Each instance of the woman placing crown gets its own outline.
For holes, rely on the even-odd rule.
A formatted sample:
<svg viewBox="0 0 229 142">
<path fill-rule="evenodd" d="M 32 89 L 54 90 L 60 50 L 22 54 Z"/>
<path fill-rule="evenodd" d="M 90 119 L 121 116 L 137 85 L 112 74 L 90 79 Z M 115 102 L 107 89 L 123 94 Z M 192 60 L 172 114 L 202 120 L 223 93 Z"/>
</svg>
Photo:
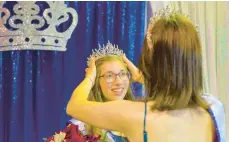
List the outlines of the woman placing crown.
<svg viewBox="0 0 229 142">
<path fill-rule="evenodd" d="M 201 95 L 203 86 L 202 69 L 202 57 L 200 40 L 197 31 L 188 18 L 178 12 L 168 12 L 169 9 L 165 9 L 158 14 L 152 19 L 145 38 L 140 58 L 140 62 L 139 69 L 141 73 L 138 70 L 127 58 L 123 57 L 131 73 L 132 77 L 141 78 L 140 82 L 144 83 L 146 90 L 147 96 L 143 102 L 136 102 L 125 100 L 110 101 L 105 103 L 89 101 L 87 99 L 91 89 L 93 88 L 97 73 L 96 60 L 91 58 L 87 69 L 85 78 L 74 91 L 70 100 L 67 106 L 67 114 L 77 119 L 97 127 L 121 132 L 126 136 L 130 142 L 217 142 L 225 142 L 225 123 L 223 105 L 216 99 L 207 95 Z M 119 92 L 121 93 L 125 90 L 121 88 L 115 89 L 112 88 L 108 91 Z M 118 80 L 121 82 L 121 78 L 116 77 L 116 81 L 110 85 L 114 87 Z M 105 82 L 104 77 L 100 77 L 98 81 Z M 140 77 L 142 73 L 143 78 Z"/>
</svg>

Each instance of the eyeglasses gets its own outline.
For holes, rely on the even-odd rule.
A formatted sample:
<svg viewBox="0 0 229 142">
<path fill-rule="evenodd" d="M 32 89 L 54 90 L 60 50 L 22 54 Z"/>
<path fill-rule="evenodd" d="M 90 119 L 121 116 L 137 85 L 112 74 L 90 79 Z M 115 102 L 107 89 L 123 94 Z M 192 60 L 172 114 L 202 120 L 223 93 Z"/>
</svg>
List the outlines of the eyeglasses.
<svg viewBox="0 0 229 142">
<path fill-rule="evenodd" d="M 130 79 L 130 75 L 129 72 L 121 71 L 120 73 L 116 74 L 111 72 L 105 73 L 105 74 L 100 76 L 101 78 L 102 76 L 107 83 L 111 83 L 116 80 L 116 77 L 119 76 L 122 81 L 127 81 Z"/>
</svg>

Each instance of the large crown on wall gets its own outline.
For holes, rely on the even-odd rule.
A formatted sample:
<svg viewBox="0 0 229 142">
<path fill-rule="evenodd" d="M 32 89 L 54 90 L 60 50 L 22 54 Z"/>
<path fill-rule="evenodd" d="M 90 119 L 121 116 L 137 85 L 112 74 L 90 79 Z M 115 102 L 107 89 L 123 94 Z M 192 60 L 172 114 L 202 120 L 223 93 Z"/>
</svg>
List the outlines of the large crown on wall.
<svg viewBox="0 0 229 142">
<path fill-rule="evenodd" d="M 37 14 L 41 13 L 40 8 L 35 1 L 30 1 L 26 2 L 20 1 L 16 3 L 13 7 L 13 11 L 14 15 L 11 15 L 10 10 L 3 7 L 5 3 L 1 1 L 0 4 L 0 51 L 17 50 L 49 50 L 62 51 L 66 51 L 66 45 L 73 31 L 77 25 L 78 21 L 78 15 L 76 11 L 72 8 L 68 8 L 64 1 L 50 1 L 46 2 L 49 7 L 44 10 L 42 14 L 43 16 Z M 66 30 L 61 32 L 57 30 L 57 27 L 70 19 L 70 14 L 72 18 L 70 25 Z M 5 26 L 8 24 L 10 26 Z"/>
</svg>

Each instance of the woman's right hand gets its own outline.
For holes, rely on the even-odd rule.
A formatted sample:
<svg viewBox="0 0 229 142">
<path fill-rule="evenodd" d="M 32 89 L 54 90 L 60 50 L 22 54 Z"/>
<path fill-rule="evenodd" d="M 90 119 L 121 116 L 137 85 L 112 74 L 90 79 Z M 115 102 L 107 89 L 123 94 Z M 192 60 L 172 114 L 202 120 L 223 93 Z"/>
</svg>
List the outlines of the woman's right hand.
<svg viewBox="0 0 229 142">
<path fill-rule="evenodd" d="M 95 62 L 94 58 L 91 58 L 88 65 L 88 69 L 87 67 L 85 70 L 86 73 L 85 78 L 89 78 L 91 80 L 92 84 L 93 87 L 95 81 L 96 75 L 96 69 Z"/>
<path fill-rule="evenodd" d="M 144 79 L 141 71 L 127 58 L 125 54 L 123 55 L 123 59 L 127 66 L 131 74 L 131 77 L 134 82 L 138 82 L 143 84 L 144 83 Z"/>
</svg>

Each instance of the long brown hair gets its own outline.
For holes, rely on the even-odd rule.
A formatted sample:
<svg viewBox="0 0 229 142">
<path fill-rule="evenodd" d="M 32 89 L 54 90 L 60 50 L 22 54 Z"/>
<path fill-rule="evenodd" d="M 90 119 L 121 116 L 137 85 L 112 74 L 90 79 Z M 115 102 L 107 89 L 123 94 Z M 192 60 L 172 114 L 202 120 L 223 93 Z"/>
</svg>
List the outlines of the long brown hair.
<svg viewBox="0 0 229 142">
<path fill-rule="evenodd" d="M 96 76 L 95 83 L 88 97 L 88 100 L 99 102 L 106 102 L 107 100 L 104 96 L 101 90 L 99 82 L 99 77 L 97 77 L 101 75 L 101 66 L 104 62 L 111 61 L 118 61 L 122 63 L 126 68 L 127 70 L 127 67 L 123 60 L 120 57 L 116 56 L 106 56 L 104 57 L 99 59 L 95 61 L 96 67 Z M 91 126 L 86 124 L 86 126 L 88 133 L 97 135 L 101 135 L 103 140 L 104 134 L 102 130 L 102 129 Z M 129 87 L 126 94 L 124 98 L 124 100 L 134 100 L 134 96 L 132 92 L 130 85 Z M 130 83 L 131 85 L 131 81 L 130 79 Z M 106 141 L 106 138 L 105 139 Z"/>
<path fill-rule="evenodd" d="M 139 64 L 139 68 L 142 72 L 144 76 L 146 92 L 148 96 L 146 100 L 152 100 L 156 102 L 152 109 L 165 110 L 170 110 L 183 108 L 193 106 L 200 106 L 206 109 L 209 105 L 201 98 L 201 95 L 203 87 L 202 66 L 202 57 L 201 46 L 199 37 L 198 33 L 196 29 L 193 25 L 185 16 L 179 14 L 175 14 L 171 16 L 166 18 L 161 18 L 155 21 L 154 25 L 150 25 L 151 28 L 149 28 L 146 35 L 144 40 L 143 47 L 140 57 Z"/>
</svg>

